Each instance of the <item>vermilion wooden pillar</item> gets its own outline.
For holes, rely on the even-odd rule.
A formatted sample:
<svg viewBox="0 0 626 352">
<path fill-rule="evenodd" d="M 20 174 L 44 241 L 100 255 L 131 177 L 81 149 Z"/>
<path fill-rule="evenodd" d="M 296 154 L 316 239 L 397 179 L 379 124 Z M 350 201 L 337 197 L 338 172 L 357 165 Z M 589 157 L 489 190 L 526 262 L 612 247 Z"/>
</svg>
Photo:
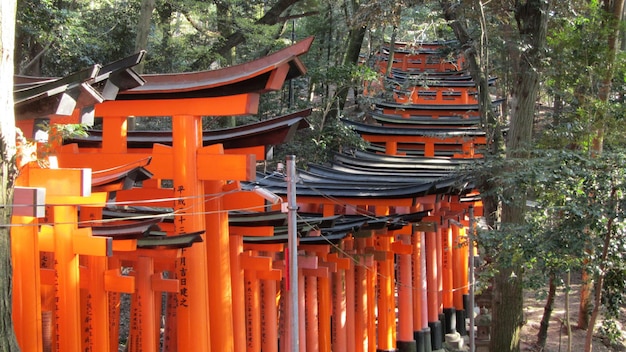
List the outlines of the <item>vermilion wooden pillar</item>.
<svg viewBox="0 0 626 352">
<path fill-rule="evenodd" d="M 438 285 L 439 267 L 437 261 L 437 238 L 438 234 L 437 229 L 430 232 L 426 232 L 425 238 L 426 256 L 427 282 L 428 317 L 428 325 L 431 331 L 431 342 L 432 350 L 437 350 L 442 348 L 442 326 L 439 320 L 439 289 Z"/>
<path fill-rule="evenodd" d="M 415 225 L 413 236 L 415 245 L 413 256 L 413 262 L 414 284 L 415 290 L 413 298 L 414 306 L 414 336 L 417 346 L 417 351 L 419 352 L 432 350 L 430 329 L 428 325 L 428 314 L 430 305 L 428 301 L 428 283 L 426 253 L 426 234 L 425 230 L 434 230 L 431 223 L 423 221 Z"/>
<path fill-rule="evenodd" d="M 378 274 L 377 270 L 377 266 L 372 257 L 372 260 L 367 262 L 367 269 L 366 274 L 367 280 L 366 289 L 368 318 L 367 321 L 368 346 L 367 350 L 370 352 L 376 352 L 376 316 L 375 311 L 377 307 L 376 304 L 377 278 Z M 370 248 L 374 248 L 374 239 L 372 235 L 366 239 L 366 247 Z"/>
<path fill-rule="evenodd" d="M 42 316 L 39 259 L 38 230 L 36 212 L 33 212 L 32 216 L 13 216 L 12 224 L 17 225 L 11 228 L 11 238 L 13 274 L 13 318 L 16 337 L 20 346 L 23 351 L 43 351 L 42 332 Z M 32 204 L 31 208 L 35 208 L 37 204 Z"/>
<path fill-rule="evenodd" d="M 303 269 L 298 269 L 298 295 L 299 323 L 298 322 L 299 330 L 299 340 L 300 352 L 307 352 L 307 329 L 306 325 L 307 319 L 306 294 L 306 279 L 304 274 Z M 299 265 L 301 262 L 299 257 L 299 259 Z"/>
<path fill-rule="evenodd" d="M 201 137 L 201 117 L 192 115 L 180 115 L 172 117 L 173 139 L 173 158 L 172 163 L 175 204 L 174 210 L 176 214 L 174 221 L 176 234 L 192 233 L 205 230 L 204 211 L 204 199 L 198 196 L 204 194 L 203 185 L 198 175 L 197 151 L 202 146 Z M 178 261 L 176 276 L 181 283 L 178 298 L 177 317 L 176 321 L 177 329 L 178 351 L 188 351 L 207 352 L 211 351 L 210 340 L 210 335 L 208 295 L 208 282 L 206 252 L 207 240 L 206 234 L 202 234 L 203 241 L 185 249 Z"/>
<path fill-rule="evenodd" d="M 398 322 L 397 345 L 399 352 L 411 352 L 416 350 L 416 343 L 414 339 L 413 298 L 414 284 L 412 278 L 412 253 L 411 236 L 404 234 L 397 234 L 397 244 L 400 245 L 408 251 L 397 254 L 398 261 L 397 265 L 398 275 L 397 291 L 398 297 Z M 410 231 L 411 226 L 407 227 Z"/>
<path fill-rule="evenodd" d="M 232 294 L 229 241 L 228 213 L 223 206 L 223 187 L 224 181 L 204 181 L 204 187 L 207 197 L 205 203 L 206 215 L 205 219 L 206 229 L 206 240 L 210 243 L 206 244 L 207 276 L 209 299 L 211 334 L 210 338 L 212 350 L 233 351 L 234 347 L 233 313 Z M 226 165 L 214 165 L 214 167 L 229 167 Z"/>
<path fill-rule="evenodd" d="M 453 276 L 454 272 L 453 263 L 453 251 L 452 226 L 442 227 L 442 288 L 442 302 L 444 318 L 444 334 L 447 334 L 456 332 L 456 311 L 454 306 L 453 295 L 454 288 L 453 285 Z"/>
<path fill-rule="evenodd" d="M 348 269 L 345 270 L 345 323 L 346 345 L 346 351 L 356 351 L 356 342 L 354 333 L 356 324 L 355 322 L 356 312 L 356 301 L 358 298 L 356 295 L 355 267 L 356 263 L 352 260 L 348 260 Z M 356 253 L 354 249 L 354 238 L 351 237 L 344 240 L 345 250 L 347 254 L 354 257 Z"/>
<path fill-rule="evenodd" d="M 333 302 L 332 309 L 332 322 L 331 347 L 333 351 L 346 350 L 350 350 L 354 351 L 354 348 L 348 349 L 347 344 L 347 325 L 348 327 L 347 297 L 350 290 L 353 294 L 354 281 L 352 276 L 352 284 L 349 283 L 349 278 L 347 273 L 350 269 L 351 265 L 349 258 L 340 258 L 337 253 L 331 253 L 327 255 L 326 260 L 336 264 L 337 270 L 333 272 L 331 277 Z M 354 305 L 349 306 L 354 308 Z"/>
<path fill-rule="evenodd" d="M 243 236 L 239 235 L 232 235 L 229 242 L 230 254 L 231 272 L 230 276 L 231 280 L 232 300 L 233 324 L 234 352 L 242 352 L 246 350 L 246 326 L 244 277 L 244 271 L 240 263 L 240 256 L 243 251 Z"/>
<path fill-rule="evenodd" d="M 307 352 L 317 352 L 319 349 L 319 323 L 318 325 L 319 317 L 318 294 L 317 286 L 318 284 L 317 277 L 305 274 L 305 296 L 306 318 L 306 344 Z M 311 269 L 305 269 L 306 271 Z"/>
<path fill-rule="evenodd" d="M 262 302 L 261 309 L 262 313 L 261 320 L 261 337 L 262 351 L 278 351 L 278 318 L 276 280 L 261 280 L 262 290 Z"/>
<path fill-rule="evenodd" d="M 468 245 L 464 227 L 454 225 L 452 226 L 453 232 L 453 245 L 454 281 L 453 285 L 454 289 L 454 306 L 456 310 L 456 330 L 462 335 L 467 335 L 467 330 L 465 324 L 465 320 L 467 316 L 464 301 L 465 291 L 468 287 L 469 280 L 468 279 Z"/>
<path fill-rule="evenodd" d="M 355 326 L 354 330 L 355 340 L 355 352 L 363 352 L 368 351 L 368 323 L 369 319 L 368 312 L 367 268 L 365 253 L 365 238 L 356 238 L 355 242 L 357 257 L 359 261 L 355 268 Z"/>
<path fill-rule="evenodd" d="M 392 238 L 386 234 L 376 236 L 379 250 L 385 255 L 386 259 L 378 261 L 378 303 L 377 307 L 378 315 L 377 321 L 378 343 L 377 351 L 395 351 L 395 337 L 393 331 L 393 325 L 395 325 L 395 305 L 391 301 L 394 297 L 394 281 L 395 277 L 393 269 L 393 254 L 390 247 Z"/>
<path fill-rule="evenodd" d="M 318 277 L 318 302 L 319 306 L 318 310 L 319 330 L 319 334 L 318 338 L 319 344 L 318 352 L 331 352 L 331 300 L 330 273 L 327 269 L 324 274 Z"/>
<path fill-rule="evenodd" d="M 245 270 L 244 276 L 245 280 L 246 317 L 246 350 L 249 352 L 253 352 L 260 351 L 261 347 L 261 333 L 260 329 L 261 325 L 260 318 L 260 292 L 259 281 L 256 276 L 256 270 Z"/>
</svg>

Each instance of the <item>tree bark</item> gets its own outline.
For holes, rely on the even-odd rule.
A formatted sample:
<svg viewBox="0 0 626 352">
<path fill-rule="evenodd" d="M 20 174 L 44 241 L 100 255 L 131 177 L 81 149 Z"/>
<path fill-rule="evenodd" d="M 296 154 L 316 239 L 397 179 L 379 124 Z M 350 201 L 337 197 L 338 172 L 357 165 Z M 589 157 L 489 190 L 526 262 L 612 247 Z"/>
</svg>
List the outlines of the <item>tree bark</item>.
<svg viewBox="0 0 626 352">
<path fill-rule="evenodd" d="M 14 63 L 13 59 L 16 16 L 16 0 L 3 0 L 0 4 L 0 49 L 2 56 L 0 60 L 0 110 L 2 114 L 0 121 L 0 204 L 7 205 L 13 204 L 13 190 L 17 172 L 15 161 L 16 150 L 15 148 L 16 134 L 14 114 L 13 85 Z M 0 352 L 12 352 L 20 350 L 15 336 L 12 319 L 12 277 L 10 227 L 6 226 L 0 226 Z M 12 209 L 10 206 L 0 206 L 0 224 L 11 224 Z"/>
<path fill-rule="evenodd" d="M 556 292 L 555 274 L 551 273 L 549 276 L 549 286 L 548 295 L 546 299 L 546 303 L 544 307 L 544 312 L 540 323 L 540 327 L 537 336 L 537 345 L 542 351 L 545 347 L 549 325 L 549 323 L 553 309 Z"/>
<path fill-rule="evenodd" d="M 147 50 L 148 38 L 150 32 L 152 15 L 153 11 L 155 7 L 155 0 L 142 0 L 139 18 L 137 25 L 137 31 L 135 43 L 135 52 L 138 52 L 142 50 Z M 144 62 L 142 61 L 133 69 L 141 74 L 144 69 Z"/>
<path fill-rule="evenodd" d="M 618 49 L 620 29 L 620 23 L 624 10 L 624 0 L 603 0 L 603 8 L 608 16 L 606 25 L 609 30 L 607 40 L 607 48 L 606 69 L 598 90 L 598 99 L 604 103 L 608 102 L 612 86 L 612 81 L 615 69 L 616 54 Z M 593 283 L 587 272 L 583 268 L 583 280 L 580 292 L 580 302 L 578 320 L 578 326 L 583 329 L 587 329 L 591 324 L 591 331 L 593 327 L 590 322 L 591 300 L 591 288 Z M 602 153 L 603 149 L 603 142 L 605 130 L 605 112 L 601 109 L 599 118 L 600 124 L 596 130 L 592 145 L 592 150 L 593 154 L 598 155 Z"/>
<path fill-rule="evenodd" d="M 543 49 L 546 43 L 547 23 L 550 4 L 547 0 L 516 1 L 515 17 L 520 38 L 520 50 L 517 55 L 519 66 L 514 68 L 514 82 L 510 96 L 511 106 L 510 126 L 506 144 L 506 155 L 508 159 L 524 158 L 528 156 L 527 148 L 532 146 L 532 135 L 539 85 L 539 79 Z M 519 351 L 520 333 L 523 322 L 523 299 L 522 270 L 518 263 L 500 263 L 500 273 L 494 277 L 494 298 L 492 316 L 492 328 L 491 351 Z M 504 199 L 511 201 L 515 195 L 516 202 L 504 202 L 502 209 L 502 223 L 506 225 L 523 224 L 526 207 L 526 189 L 517 186 L 504 193 Z"/>
<path fill-rule="evenodd" d="M 602 302 L 603 286 L 607 264 L 608 254 L 612 236 L 614 230 L 613 229 L 614 220 L 618 213 L 616 197 L 617 188 L 614 186 L 611 191 L 610 199 L 613 200 L 616 205 L 613 214 L 609 216 L 607 221 L 603 244 L 601 257 L 600 258 L 598 274 L 596 278 L 594 290 L 595 290 L 594 304 L 589 323 L 589 326 L 586 333 L 585 344 L 585 352 L 592 352 L 593 332 Z"/>
</svg>

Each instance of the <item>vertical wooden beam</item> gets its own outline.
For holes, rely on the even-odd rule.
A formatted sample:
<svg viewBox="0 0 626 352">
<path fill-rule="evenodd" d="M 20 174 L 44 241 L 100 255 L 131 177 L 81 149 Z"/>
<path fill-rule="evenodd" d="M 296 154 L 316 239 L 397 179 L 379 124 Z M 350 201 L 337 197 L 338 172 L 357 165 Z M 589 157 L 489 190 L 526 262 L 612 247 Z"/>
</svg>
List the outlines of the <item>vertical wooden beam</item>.
<svg viewBox="0 0 626 352">
<path fill-rule="evenodd" d="M 206 238 L 210 244 L 206 245 L 207 271 L 208 294 L 210 315 L 211 337 L 211 350 L 233 351 L 234 347 L 234 341 L 232 291 L 229 246 L 228 214 L 223 205 L 222 187 L 224 181 L 204 181 L 204 188 L 208 198 L 205 202 L 206 215 L 205 219 L 206 227 Z"/>
<path fill-rule="evenodd" d="M 454 289 L 453 280 L 454 269 L 453 268 L 453 253 L 452 226 L 448 225 L 447 227 L 442 228 L 442 292 L 442 302 L 445 326 L 444 327 L 444 334 L 447 334 L 456 332 L 456 311 L 454 307 L 453 294 Z"/>
<path fill-rule="evenodd" d="M 42 326 L 41 283 L 39 265 L 39 254 L 37 218 L 30 216 L 13 216 L 12 224 L 16 225 L 11 228 L 11 246 L 13 270 L 13 318 L 16 337 L 20 346 L 23 351 L 43 351 Z"/>
<path fill-rule="evenodd" d="M 414 339 L 413 310 L 413 290 L 414 284 L 412 278 L 412 254 L 401 253 L 397 254 L 398 262 L 397 266 L 398 272 L 398 282 L 397 286 L 398 298 L 398 323 L 397 346 L 400 352 L 410 351 L 414 351 L 416 344 Z M 410 235 L 398 235 L 399 242 L 407 246 L 411 246 L 411 239 Z"/>
<path fill-rule="evenodd" d="M 234 341 L 233 352 L 242 352 L 246 350 L 246 328 L 244 275 L 244 271 L 241 267 L 239 258 L 243 251 L 243 237 L 239 235 L 231 235 L 229 243 L 230 252 L 231 272 L 232 309 L 233 319 L 233 337 Z"/>
<path fill-rule="evenodd" d="M 183 250 L 176 269 L 176 274 L 181 283 L 178 295 L 177 320 L 177 329 L 178 351 L 185 351 L 210 352 L 210 319 L 208 301 L 208 293 L 206 249 L 206 235 L 202 235 L 203 241 Z M 172 118 L 173 132 L 173 151 L 174 197 L 176 198 L 174 210 L 176 214 L 174 221 L 176 234 L 190 233 L 205 230 L 204 215 L 204 199 L 197 196 L 204 194 L 203 185 L 198 179 L 197 160 L 197 151 L 202 146 L 201 137 L 201 116 L 185 115 L 179 115 Z"/>
</svg>

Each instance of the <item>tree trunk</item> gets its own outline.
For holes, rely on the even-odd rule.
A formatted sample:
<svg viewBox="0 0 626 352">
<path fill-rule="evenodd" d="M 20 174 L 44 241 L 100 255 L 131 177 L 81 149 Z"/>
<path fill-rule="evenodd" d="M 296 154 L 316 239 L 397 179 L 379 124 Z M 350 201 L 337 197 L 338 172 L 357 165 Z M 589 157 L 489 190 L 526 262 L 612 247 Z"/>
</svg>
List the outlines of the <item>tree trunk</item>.
<svg viewBox="0 0 626 352">
<path fill-rule="evenodd" d="M 528 156 L 527 148 L 532 146 L 532 135 L 539 85 L 539 71 L 541 67 L 542 51 L 546 41 L 549 0 L 530 0 L 516 3 L 515 13 L 521 45 L 516 47 L 525 49 L 517 53 L 518 67 L 514 68 L 514 83 L 511 93 L 511 111 L 510 126 L 506 146 L 508 159 L 524 158 Z M 492 316 L 492 327 L 491 352 L 519 351 L 520 333 L 523 322 L 523 300 L 522 271 L 518 263 L 500 263 L 500 273 L 495 276 L 494 285 L 494 302 Z M 504 199 L 511 200 L 516 199 L 516 202 L 504 202 L 502 209 L 502 224 L 509 225 L 523 224 L 526 208 L 526 189 L 517 186 L 504 193 Z"/>
<path fill-rule="evenodd" d="M 155 0 L 142 0 L 139 18 L 137 25 L 137 31 L 135 43 L 135 52 L 138 52 L 142 50 L 147 50 L 148 38 L 150 32 L 151 26 L 152 13 L 155 7 Z M 144 64 L 143 60 L 133 69 L 141 74 L 144 69 Z"/>
<path fill-rule="evenodd" d="M 565 322 L 567 330 L 568 341 L 567 348 L 567 352 L 572 352 L 572 330 L 570 321 L 569 316 L 570 318 L 570 298 L 571 276 L 571 272 L 569 269 L 567 272 L 566 284 L 565 297 Z"/>
<path fill-rule="evenodd" d="M 16 135 L 14 114 L 13 85 L 14 61 L 13 62 L 14 47 L 16 8 L 16 0 L 3 0 L 0 4 L 0 49 L 2 56 L 0 60 L 0 110 L 2 114 L 0 121 L 0 204 L 7 205 L 13 204 L 13 193 L 14 183 L 17 173 L 15 162 L 16 151 L 15 147 Z M 12 276 L 10 230 L 9 226 L 0 226 L 0 352 L 12 352 L 20 350 L 15 337 L 12 319 Z M 0 224 L 11 224 L 12 209 L 10 206 L 0 206 Z"/>
<path fill-rule="evenodd" d="M 615 69 L 616 54 L 618 49 L 620 22 L 624 9 L 624 0 L 603 0 L 603 8 L 609 16 L 606 25 L 608 29 L 607 46 L 608 50 L 607 57 L 605 61 L 606 67 L 603 78 L 598 90 L 598 99 L 604 103 L 608 102 L 612 86 L 612 81 Z M 590 324 L 593 330 L 593 326 L 589 321 L 590 317 L 589 315 L 591 304 L 591 287 L 593 284 L 587 273 L 583 269 L 583 281 L 580 292 L 580 303 L 578 321 L 579 328 L 588 328 Z M 597 155 L 601 154 L 603 149 L 603 139 L 605 131 L 605 110 L 600 110 L 599 123 L 592 144 L 592 152 Z"/>
<path fill-rule="evenodd" d="M 548 294 L 544 308 L 544 312 L 540 323 L 540 327 L 537 336 L 537 344 L 542 351 L 545 347 L 549 325 L 549 323 L 553 309 L 556 292 L 555 274 L 551 273 L 549 276 L 549 287 Z"/>
<path fill-rule="evenodd" d="M 594 305 L 586 335 L 585 342 L 585 352 L 592 352 L 593 332 L 594 328 L 599 312 L 602 301 L 603 286 L 607 264 L 608 254 L 612 236 L 614 230 L 613 229 L 614 220 L 618 213 L 617 201 L 616 196 L 617 190 L 615 186 L 613 186 L 610 197 L 616 205 L 613 214 L 608 219 L 606 226 L 606 231 L 604 237 L 603 245 L 598 270 L 599 274 L 597 275 L 594 290 L 595 290 Z"/>
</svg>

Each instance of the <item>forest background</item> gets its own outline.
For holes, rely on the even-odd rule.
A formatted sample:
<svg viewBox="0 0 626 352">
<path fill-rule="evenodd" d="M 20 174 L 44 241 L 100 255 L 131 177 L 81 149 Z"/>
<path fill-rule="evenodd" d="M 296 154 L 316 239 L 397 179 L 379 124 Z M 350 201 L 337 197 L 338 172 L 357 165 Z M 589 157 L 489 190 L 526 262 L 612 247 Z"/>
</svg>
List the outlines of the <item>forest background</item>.
<svg viewBox="0 0 626 352">
<path fill-rule="evenodd" d="M 383 43 L 445 41 L 450 55 L 463 54 L 480 93 L 482 124 L 489 137 L 484 160 L 462 173 L 471 176 L 482 192 L 487 217 L 478 235 L 483 261 L 481 281 L 493 292 L 492 351 L 519 351 L 525 292 L 538 292 L 546 304 L 537 340 L 538 349 L 545 345 L 547 325 L 557 291 L 569 292 L 571 273 L 582 273 L 581 302 L 575 327 L 588 331 L 584 350 L 591 351 L 593 332 L 597 332 L 613 343 L 619 342 L 623 333 L 617 318 L 624 303 L 626 284 L 626 242 L 624 234 L 626 197 L 624 94 L 626 86 L 624 7 L 623 0 L 557 2 L 546 0 L 457 1 L 273 0 L 255 1 L 137 0 L 84 1 L 14 0 L 2 1 L 2 106 L 5 117 L 0 125 L 2 204 L 11 204 L 12 182 L 15 177 L 11 86 L 6 73 L 36 76 L 63 76 L 97 63 L 107 64 L 144 49 L 148 55 L 138 70 L 144 73 L 171 73 L 213 69 L 248 62 L 309 36 L 316 36 L 312 49 L 303 58 L 308 74 L 289 83 L 282 91 L 263 95 L 258 115 L 226 119 L 204 118 L 205 128 L 221 128 L 265 119 L 312 106 L 311 129 L 298 135 L 293 142 L 275 148 L 274 161 L 282 160 L 287 153 L 297 155 L 303 168 L 308 162 L 323 163 L 337 150 L 362 147 L 361 139 L 340 122 L 340 118 L 365 120 L 373 97 L 362 95 L 364 83 L 379 79 L 369 64 Z M 134 129 L 169 129 L 169 119 L 137 119 Z M 0 245 L 0 278 L 10 277 L 10 253 L 6 241 Z M 2 310 L 1 336 L 11 336 L 10 307 Z M 12 338 L 0 338 L 0 351 L 18 351 Z M 10 281 L 3 286 L 1 301 L 10 303 Z M 493 98 L 503 98 L 502 114 L 494 114 Z M 2 207 L 0 223 L 10 223 L 10 208 Z M 488 77 L 499 77 L 495 87 L 487 85 Z M 1 227 L 0 238 L 7 241 L 7 227 Z M 593 330 L 600 315 L 602 324 Z"/>
</svg>

